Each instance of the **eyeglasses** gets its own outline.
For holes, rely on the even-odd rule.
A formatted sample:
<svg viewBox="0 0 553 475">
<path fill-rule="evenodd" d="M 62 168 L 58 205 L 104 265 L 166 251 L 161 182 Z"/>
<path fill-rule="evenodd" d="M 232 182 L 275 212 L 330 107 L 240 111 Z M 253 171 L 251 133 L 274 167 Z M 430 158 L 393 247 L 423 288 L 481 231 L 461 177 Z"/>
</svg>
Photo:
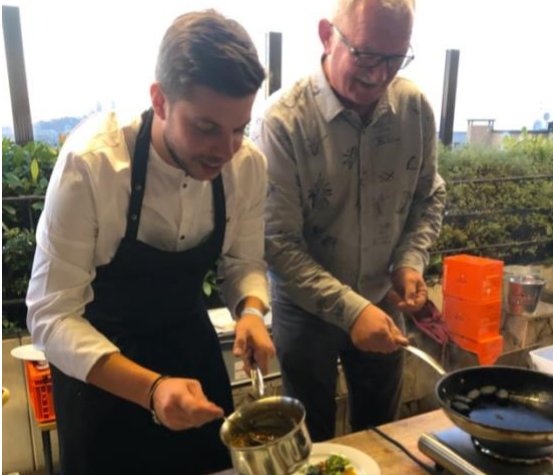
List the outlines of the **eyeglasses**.
<svg viewBox="0 0 553 475">
<path fill-rule="evenodd" d="M 409 51 L 412 54 L 404 55 L 385 55 L 376 53 L 361 51 L 350 44 L 350 43 L 337 27 L 333 24 L 332 26 L 338 35 L 343 44 L 347 47 L 349 52 L 354 59 L 356 65 L 361 68 L 370 69 L 376 68 L 384 62 L 385 62 L 388 71 L 396 71 L 405 68 L 412 62 L 415 57 L 411 46 L 409 46 Z"/>
</svg>

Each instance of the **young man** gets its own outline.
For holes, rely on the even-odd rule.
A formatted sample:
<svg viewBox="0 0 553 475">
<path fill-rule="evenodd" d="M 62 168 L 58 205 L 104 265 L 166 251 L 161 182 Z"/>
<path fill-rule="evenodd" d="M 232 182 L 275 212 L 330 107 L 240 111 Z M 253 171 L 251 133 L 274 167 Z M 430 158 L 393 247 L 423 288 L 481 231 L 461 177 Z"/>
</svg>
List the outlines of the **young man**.
<svg viewBox="0 0 553 475">
<path fill-rule="evenodd" d="M 334 437 L 337 358 L 341 362 L 348 384 L 352 430 L 359 430 L 394 419 L 400 401 L 403 359 L 400 347 L 406 344 L 400 310 L 420 310 L 428 294 L 422 273 L 428 261 L 427 250 L 439 234 L 445 197 L 444 183 L 437 173 L 434 117 L 426 97 L 410 82 L 395 75 L 413 59 L 410 42 L 414 14 L 412 0 L 338 0 L 332 18 L 319 21 L 319 34 L 324 50 L 319 70 L 272 99 L 262 120 L 257 122 L 252 136 L 268 158 L 269 192 L 267 201 L 266 246 L 272 285 L 273 334 L 282 371 L 285 393 L 301 400 L 306 406 L 308 427 L 314 441 Z"/>
<path fill-rule="evenodd" d="M 243 358 L 248 369 L 252 358 L 265 370 L 275 351 L 261 316 L 269 309 L 263 252 L 263 214 L 266 185 L 266 164 L 262 155 L 244 136 L 255 95 L 265 76 L 250 38 L 240 25 L 211 10 L 181 15 L 168 29 L 159 48 L 155 80 L 150 89 L 152 107 L 135 120 L 123 123 L 114 113 L 89 119 L 77 128 L 63 146 L 50 182 L 43 213 L 37 231 L 37 248 L 27 297 L 28 323 L 35 344 L 43 349 L 52 367 L 62 474 L 152 473 L 206 473 L 230 466 L 229 456 L 218 435 L 222 416 L 232 411 L 231 389 L 217 338 L 202 299 L 202 282 L 206 273 L 220 257 L 226 303 L 237 318 L 234 353 Z"/>
</svg>

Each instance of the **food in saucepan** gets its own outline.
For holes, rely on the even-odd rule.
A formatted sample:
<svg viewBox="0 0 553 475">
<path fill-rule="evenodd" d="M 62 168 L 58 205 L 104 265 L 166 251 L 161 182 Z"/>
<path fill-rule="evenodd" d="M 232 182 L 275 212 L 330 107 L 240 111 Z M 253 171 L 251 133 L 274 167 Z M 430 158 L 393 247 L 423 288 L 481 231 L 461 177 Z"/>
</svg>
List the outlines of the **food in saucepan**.
<svg viewBox="0 0 553 475">
<path fill-rule="evenodd" d="M 282 414 L 275 413 L 275 417 L 267 420 L 263 418 L 259 420 L 253 419 L 249 421 L 240 420 L 237 422 L 232 422 L 232 427 L 228 441 L 228 446 L 237 448 L 254 447 L 268 444 L 282 438 L 293 430 L 295 426 L 294 420 Z"/>
<path fill-rule="evenodd" d="M 324 460 L 316 464 L 309 464 L 302 472 L 302 474 L 309 475 L 357 475 L 357 472 L 348 459 L 340 455 L 334 454 Z"/>
<path fill-rule="evenodd" d="M 236 432 L 230 437 L 229 444 L 232 447 L 240 448 L 260 446 L 274 441 L 282 437 L 288 433 L 288 429 L 278 428 L 271 429 L 273 430 L 261 429 Z"/>
</svg>

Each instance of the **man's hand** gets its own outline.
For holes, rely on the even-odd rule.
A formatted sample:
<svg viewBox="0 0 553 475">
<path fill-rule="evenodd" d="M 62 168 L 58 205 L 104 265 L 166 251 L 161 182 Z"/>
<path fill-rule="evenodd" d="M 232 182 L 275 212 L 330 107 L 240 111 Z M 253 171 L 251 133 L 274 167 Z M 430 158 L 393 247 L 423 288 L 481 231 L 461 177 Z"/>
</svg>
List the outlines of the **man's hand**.
<svg viewBox="0 0 553 475">
<path fill-rule="evenodd" d="M 204 394 L 199 381 L 193 379 L 177 378 L 169 378 L 162 381 L 155 390 L 153 397 L 153 406 L 155 410 L 156 416 L 163 426 L 176 431 L 202 426 L 206 423 L 224 417 L 224 413 L 223 409 L 208 400 Z"/>
<path fill-rule="evenodd" d="M 396 306 L 400 311 L 414 312 L 421 309 L 428 297 L 428 291 L 422 275 L 417 271 L 408 267 L 402 267 L 395 270 L 392 274 L 391 279 L 393 287 L 389 292 L 387 296 L 390 302 Z"/>
<path fill-rule="evenodd" d="M 269 365 L 269 359 L 274 357 L 275 353 L 275 348 L 263 320 L 257 315 L 252 315 L 244 314 L 238 321 L 235 328 L 235 340 L 232 354 L 243 359 L 244 365 L 244 369 L 249 375 L 252 365 L 254 361 L 260 368 L 265 375 L 268 371 Z"/>
<path fill-rule="evenodd" d="M 399 328 L 395 324 L 391 317 L 375 305 L 372 304 L 365 307 L 353 325 L 350 332 L 353 344 L 359 349 L 363 351 L 370 351 L 388 353 L 395 351 L 401 346 L 407 345 L 408 341 Z"/>
</svg>

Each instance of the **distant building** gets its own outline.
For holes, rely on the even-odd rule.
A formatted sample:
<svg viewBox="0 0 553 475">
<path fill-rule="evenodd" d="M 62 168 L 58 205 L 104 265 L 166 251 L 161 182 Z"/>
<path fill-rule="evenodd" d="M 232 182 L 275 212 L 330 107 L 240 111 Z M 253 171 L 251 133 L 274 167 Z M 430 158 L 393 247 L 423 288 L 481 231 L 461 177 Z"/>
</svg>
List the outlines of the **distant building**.
<svg viewBox="0 0 553 475">
<path fill-rule="evenodd" d="M 484 145 L 494 147 L 500 147 L 505 136 L 508 136 L 518 138 L 523 132 L 522 130 L 496 130 L 494 127 L 495 119 L 468 119 L 467 136 L 467 143 L 470 144 Z M 537 130 L 526 130 L 525 133 L 529 135 L 534 135 L 553 136 L 553 123 L 549 122 L 547 129 Z"/>
</svg>

